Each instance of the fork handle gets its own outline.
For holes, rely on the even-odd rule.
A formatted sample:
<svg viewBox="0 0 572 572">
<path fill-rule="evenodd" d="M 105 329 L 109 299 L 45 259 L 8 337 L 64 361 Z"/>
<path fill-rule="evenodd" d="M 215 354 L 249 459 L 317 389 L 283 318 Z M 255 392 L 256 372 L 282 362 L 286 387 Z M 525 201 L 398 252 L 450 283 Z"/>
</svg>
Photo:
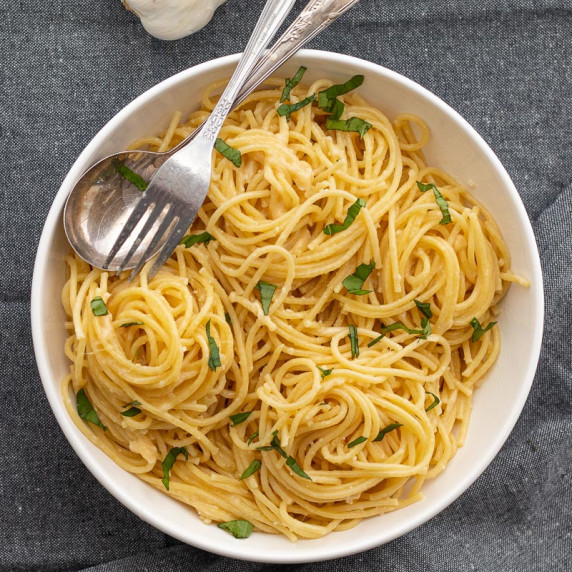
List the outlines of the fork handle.
<svg viewBox="0 0 572 572">
<path fill-rule="evenodd" d="M 232 108 L 235 99 L 265 49 L 294 5 L 295 0 L 267 0 L 263 10 L 233 74 L 218 102 L 201 130 L 198 137 L 213 145 L 224 121 Z"/>
</svg>

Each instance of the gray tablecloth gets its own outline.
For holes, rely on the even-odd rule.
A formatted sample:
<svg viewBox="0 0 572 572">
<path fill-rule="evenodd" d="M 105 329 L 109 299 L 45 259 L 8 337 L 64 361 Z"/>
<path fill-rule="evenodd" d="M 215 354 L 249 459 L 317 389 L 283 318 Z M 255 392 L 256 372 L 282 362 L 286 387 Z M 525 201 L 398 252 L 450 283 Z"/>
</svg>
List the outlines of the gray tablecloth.
<svg viewBox="0 0 572 572">
<path fill-rule="evenodd" d="M 572 571 L 572 471 L 570 439 L 572 431 L 572 0 L 363 0 L 310 46 L 354 55 L 385 65 L 421 83 L 453 106 L 484 136 L 512 176 L 532 221 L 542 258 L 546 290 L 546 324 L 540 365 L 528 402 L 510 438 L 488 469 L 464 495 L 434 519 L 398 540 L 365 553 L 327 563 L 299 566 L 303 570 L 474 571 Z M 144 90 L 188 66 L 241 50 L 261 8 L 263 0 L 228 0 L 204 30 L 181 41 L 166 43 L 151 38 L 117 0 L 83 2 L 59 0 L 5 1 L 0 4 L 0 197 L 0 570 L 177 571 L 181 570 L 244 571 L 282 568 L 228 560 L 179 543 L 139 520 L 109 495 L 82 465 L 58 427 L 45 398 L 34 361 L 30 331 L 29 296 L 35 250 L 46 214 L 62 179 L 83 147 L 109 118 Z"/>
</svg>

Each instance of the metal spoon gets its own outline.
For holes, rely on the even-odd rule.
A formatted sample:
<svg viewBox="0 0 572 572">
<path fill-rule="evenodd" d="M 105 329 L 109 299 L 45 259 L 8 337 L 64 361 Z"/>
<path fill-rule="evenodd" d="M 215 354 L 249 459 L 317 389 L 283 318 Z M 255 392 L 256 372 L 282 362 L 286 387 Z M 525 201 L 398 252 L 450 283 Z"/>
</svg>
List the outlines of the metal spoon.
<svg viewBox="0 0 572 572">
<path fill-rule="evenodd" d="M 93 266 L 102 268 L 120 232 L 141 196 L 141 189 L 118 173 L 122 166 L 141 176 L 141 182 L 151 180 L 156 172 L 170 156 L 190 142 L 199 131 L 200 127 L 175 148 L 165 153 L 157 153 L 146 151 L 129 151 L 117 153 L 100 160 L 82 175 L 68 196 L 64 209 L 64 229 L 69 242 L 78 255 Z M 239 94 L 234 101 L 234 107 L 243 100 L 304 44 L 328 26 L 360 0 L 311 0 L 286 31 L 259 61 Z M 150 243 L 150 239 L 141 242 L 125 269 L 132 269 L 138 264 Z M 107 269 L 116 272 L 121 266 L 130 249 L 127 243 L 116 255 Z M 154 253 L 159 252 L 166 238 L 155 247 Z"/>
</svg>

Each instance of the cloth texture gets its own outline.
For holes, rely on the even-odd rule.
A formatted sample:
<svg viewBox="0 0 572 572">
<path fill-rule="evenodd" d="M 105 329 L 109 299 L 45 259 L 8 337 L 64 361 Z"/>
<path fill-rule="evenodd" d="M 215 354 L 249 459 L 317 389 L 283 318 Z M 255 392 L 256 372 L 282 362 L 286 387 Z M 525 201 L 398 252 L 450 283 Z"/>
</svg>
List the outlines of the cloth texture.
<svg viewBox="0 0 572 572">
<path fill-rule="evenodd" d="M 516 184 L 534 228 L 542 260 L 546 297 L 546 322 L 540 364 L 528 401 L 509 439 L 486 471 L 457 501 L 427 523 L 389 544 L 340 560 L 287 567 L 307 571 L 519 571 L 572 571 L 572 342 L 572 4 L 570 0 L 364 0 L 308 45 L 368 59 L 402 73 L 437 94 L 470 122 L 492 147 Z M 150 37 L 118 0 L 75 2 L 63 0 L 1 1 L 0 7 L 0 221 L 0 571 L 167 571 L 208 570 L 212 572 L 278 570 L 286 567 L 230 560 L 180 543 L 143 522 L 116 501 L 84 467 L 62 434 L 45 398 L 34 359 L 30 327 L 30 288 L 36 247 L 47 212 L 63 178 L 84 146 L 115 113 L 148 88 L 184 68 L 242 49 L 263 6 L 263 0 L 227 0 L 206 28 L 185 39 L 168 43 Z M 305 3 L 298 1 L 291 17 Z"/>
</svg>

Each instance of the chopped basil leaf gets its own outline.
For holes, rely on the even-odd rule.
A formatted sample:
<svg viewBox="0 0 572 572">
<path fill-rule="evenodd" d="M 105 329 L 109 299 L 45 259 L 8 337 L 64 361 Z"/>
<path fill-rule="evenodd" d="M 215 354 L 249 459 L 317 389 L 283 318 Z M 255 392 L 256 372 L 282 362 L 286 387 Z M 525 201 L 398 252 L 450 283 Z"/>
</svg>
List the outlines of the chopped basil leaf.
<svg viewBox="0 0 572 572">
<path fill-rule="evenodd" d="M 234 427 L 245 421 L 253 412 L 254 411 L 247 411 L 249 412 L 244 412 L 236 414 L 230 416 L 230 418 L 232 422 L 231 427 Z"/>
<path fill-rule="evenodd" d="M 242 161 L 241 152 L 227 144 L 223 139 L 217 138 L 214 145 L 215 149 L 231 162 L 237 167 L 239 167 L 242 165 Z"/>
<path fill-rule="evenodd" d="M 426 394 L 431 395 L 434 399 L 434 401 L 424 410 L 427 412 L 434 408 L 435 407 L 440 403 L 440 399 L 435 394 L 426 391 Z"/>
<path fill-rule="evenodd" d="M 301 109 L 307 105 L 312 103 L 315 99 L 315 95 L 311 93 L 311 95 L 300 101 L 296 103 L 292 104 L 283 104 L 278 107 L 277 111 L 280 116 L 286 116 L 286 119 L 289 121 L 292 113 L 297 111 Z"/>
<path fill-rule="evenodd" d="M 93 407 L 86 394 L 84 389 L 80 389 L 76 396 L 76 400 L 77 410 L 80 417 L 81 418 L 89 422 L 100 427 L 106 432 L 107 428 L 100 420 L 97 413 Z"/>
<path fill-rule="evenodd" d="M 359 133 L 361 139 L 372 126 L 369 122 L 357 117 L 352 117 L 346 120 L 328 118 L 326 121 L 326 129 L 347 132 L 354 132 Z"/>
<path fill-rule="evenodd" d="M 121 412 L 121 415 L 128 417 L 133 417 L 141 413 L 141 408 L 140 410 L 137 406 L 141 405 L 142 404 L 138 401 L 136 400 L 131 402 L 124 405 L 123 404 L 123 409 L 130 407 L 127 411 Z"/>
<path fill-rule="evenodd" d="M 247 478 L 252 475 L 256 472 L 261 468 L 261 461 L 259 460 L 253 460 L 250 464 L 245 470 L 239 478 L 239 480 L 242 480 Z"/>
<path fill-rule="evenodd" d="M 359 213 L 360 210 L 366 206 L 366 203 L 364 199 L 358 198 L 349 208 L 346 216 L 344 221 L 341 225 L 335 224 L 329 224 L 325 227 L 323 232 L 327 235 L 335 234 L 347 229 L 352 224 Z"/>
<path fill-rule="evenodd" d="M 214 339 L 210 334 L 210 318 L 206 325 L 206 330 L 207 338 L 209 346 L 209 354 L 208 367 L 214 372 L 218 366 L 219 368 L 221 365 L 219 350 Z"/>
<path fill-rule="evenodd" d="M 430 308 L 430 303 L 425 303 L 418 300 L 414 300 L 415 304 L 422 313 L 427 319 L 431 319 L 432 315 L 432 312 Z"/>
<path fill-rule="evenodd" d="M 140 409 L 136 407 L 131 407 L 131 408 L 125 411 L 121 412 L 121 415 L 127 417 L 133 417 L 141 413 L 141 409 Z"/>
<path fill-rule="evenodd" d="M 229 325 L 233 325 L 232 324 L 231 318 L 228 312 L 227 314 L 225 311 L 225 320 Z"/>
<path fill-rule="evenodd" d="M 354 325 L 349 325 L 349 334 L 348 336 L 350 340 L 351 346 L 351 354 L 352 358 L 358 357 L 360 353 L 359 348 L 359 343 L 357 329 Z"/>
<path fill-rule="evenodd" d="M 178 455 L 182 454 L 185 458 L 185 460 L 188 460 L 188 453 L 186 447 L 176 447 L 171 449 L 163 461 L 162 466 L 164 477 L 162 480 L 162 482 L 167 490 L 169 490 L 170 478 L 170 471 L 174 464 Z"/>
<path fill-rule="evenodd" d="M 292 470 L 294 472 L 301 477 L 306 479 L 311 480 L 310 476 L 305 473 L 292 456 L 288 456 L 286 462 L 287 466 L 289 466 Z"/>
<path fill-rule="evenodd" d="M 476 317 L 471 320 L 470 324 L 474 330 L 472 336 L 471 340 L 474 342 L 480 339 L 482 335 L 494 327 L 497 322 L 491 322 L 483 329 L 480 323 Z"/>
<path fill-rule="evenodd" d="M 298 85 L 307 69 L 307 68 L 301 65 L 296 74 L 291 78 L 286 78 L 285 82 L 285 86 L 280 99 L 280 104 L 290 98 L 290 94 L 292 89 Z"/>
<path fill-rule="evenodd" d="M 422 332 L 420 336 L 421 339 L 427 339 L 431 334 L 431 325 L 428 319 L 424 317 L 421 321 L 422 331 Z"/>
<path fill-rule="evenodd" d="M 418 181 L 417 182 L 417 186 L 421 192 L 425 192 L 429 190 L 433 190 L 436 202 L 440 209 L 443 216 L 439 224 L 443 225 L 451 223 L 451 217 L 449 212 L 448 203 L 438 189 L 435 184 L 424 184 Z"/>
<path fill-rule="evenodd" d="M 247 446 L 251 446 L 250 445 L 255 438 L 258 437 L 259 433 L 258 431 L 257 431 L 250 435 L 250 436 L 247 442 Z"/>
<path fill-rule="evenodd" d="M 294 472 L 300 476 L 309 480 L 312 480 L 300 467 L 296 462 L 294 458 L 286 453 L 281 447 L 280 442 L 277 435 L 278 432 L 276 430 L 272 433 L 273 437 L 269 446 L 258 447 L 255 449 L 262 451 L 270 451 L 275 450 L 283 457 L 287 459 L 286 463 Z"/>
<path fill-rule="evenodd" d="M 347 446 L 348 448 L 352 448 L 364 442 L 365 441 L 367 441 L 367 437 L 363 436 L 361 436 L 350 442 Z"/>
<path fill-rule="evenodd" d="M 277 286 L 266 282 L 261 280 L 254 288 L 260 291 L 261 302 L 263 310 L 264 315 L 268 315 L 271 302 L 273 296 Z"/>
<path fill-rule="evenodd" d="M 383 333 L 371 341 L 369 342 L 367 347 L 371 347 L 378 343 L 381 339 L 385 337 L 385 333 L 384 335 Z"/>
<path fill-rule="evenodd" d="M 112 163 L 114 167 L 121 177 L 129 181 L 141 191 L 145 191 L 150 183 L 146 181 L 139 175 L 126 166 L 125 166 L 123 162 L 117 160 Z"/>
<path fill-rule="evenodd" d="M 281 448 L 280 443 L 277 436 L 277 430 L 273 434 L 273 438 L 269 446 L 258 447 L 255 449 L 262 451 L 269 451 L 276 450 L 282 457 L 287 458 L 288 456 L 285 451 Z"/>
<path fill-rule="evenodd" d="M 319 366 L 316 367 L 319 369 L 321 376 L 322 379 L 331 374 L 333 370 L 333 368 L 331 369 L 324 369 Z"/>
<path fill-rule="evenodd" d="M 339 120 L 341 117 L 345 108 L 345 104 L 341 101 L 337 99 L 333 99 L 335 100 L 331 100 L 331 104 L 328 109 L 331 113 L 328 119 Z"/>
<path fill-rule="evenodd" d="M 248 538 L 252 532 L 254 527 L 253 524 L 248 521 L 244 520 L 234 520 L 232 521 L 224 522 L 217 525 L 221 529 L 225 530 L 234 536 L 235 538 L 240 539 Z"/>
<path fill-rule="evenodd" d="M 403 424 L 399 423 L 394 423 L 390 424 L 380 431 L 376 437 L 373 441 L 373 442 L 377 442 L 382 441 L 385 435 L 394 430 L 398 428 L 403 426 Z"/>
<path fill-rule="evenodd" d="M 191 248 L 194 244 L 201 243 L 207 244 L 212 241 L 216 239 L 208 232 L 204 231 L 204 232 L 198 234 L 192 235 L 187 235 L 182 238 L 179 244 L 183 245 L 187 248 Z"/>
<path fill-rule="evenodd" d="M 365 281 L 375 267 L 375 262 L 372 261 L 370 264 L 360 264 L 357 268 L 354 274 L 350 275 L 344 279 L 342 283 L 350 294 L 361 295 L 372 292 L 369 290 L 362 290 L 362 287 Z"/>
<path fill-rule="evenodd" d="M 90 304 L 92 311 L 95 316 L 103 316 L 108 314 L 108 310 L 104 301 L 101 296 L 97 296 L 91 300 Z"/>
<path fill-rule="evenodd" d="M 356 75 L 343 84 L 334 85 L 319 93 L 318 96 L 318 105 L 320 109 L 325 109 L 330 111 L 330 101 L 333 100 L 339 96 L 345 94 L 362 85 L 364 80 L 364 75 Z"/>
<path fill-rule="evenodd" d="M 139 321 L 134 321 L 132 322 L 124 323 L 120 325 L 121 328 L 125 327 L 129 327 L 135 325 L 143 325 L 143 322 Z"/>
<path fill-rule="evenodd" d="M 422 339 L 426 339 L 431 333 L 431 326 L 428 319 L 424 317 L 421 321 L 422 329 L 410 329 L 400 322 L 396 322 L 384 327 L 382 323 L 381 335 L 368 343 L 368 347 L 371 347 L 377 343 L 389 332 L 397 330 L 402 330 L 411 335 L 419 335 Z"/>
</svg>

